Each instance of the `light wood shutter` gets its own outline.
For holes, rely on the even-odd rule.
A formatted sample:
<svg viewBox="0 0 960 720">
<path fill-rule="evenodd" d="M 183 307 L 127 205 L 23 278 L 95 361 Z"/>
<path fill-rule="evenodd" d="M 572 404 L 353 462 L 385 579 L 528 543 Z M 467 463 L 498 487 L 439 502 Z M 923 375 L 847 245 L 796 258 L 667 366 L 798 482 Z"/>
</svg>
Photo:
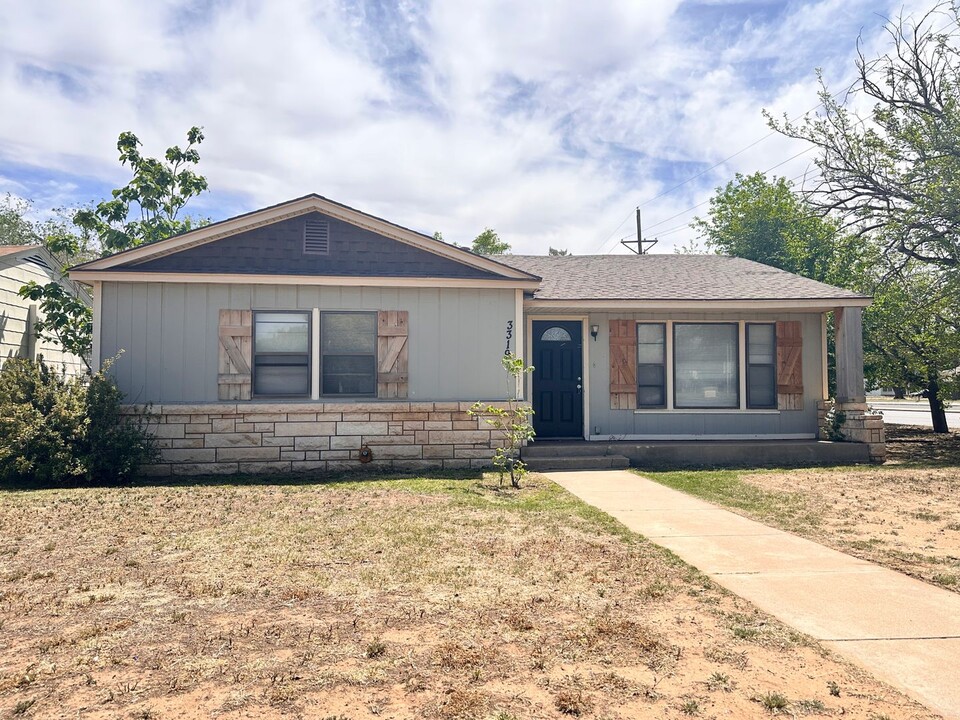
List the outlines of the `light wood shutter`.
<svg viewBox="0 0 960 720">
<path fill-rule="evenodd" d="M 380 311 L 378 313 L 378 331 L 377 346 L 378 368 L 378 390 L 377 394 L 379 398 L 408 398 L 408 311 Z"/>
<path fill-rule="evenodd" d="M 802 338 L 802 326 L 800 321 L 780 321 L 776 323 L 777 383 L 778 410 L 803 410 Z"/>
<path fill-rule="evenodd" d="M 218 396 L 220 400 L 251 400 L 252 330 L 252 310 L 228 310 L 220 309 L 219 314 L 219 357 Z"/>
<path fill-rule="evenodd" d="M 636 322 L 632 320 L 611 320 L 609 325 L 610 361 L 610 409 L 635 409 L 637 401 L 637 335 Z"/>
</svg>

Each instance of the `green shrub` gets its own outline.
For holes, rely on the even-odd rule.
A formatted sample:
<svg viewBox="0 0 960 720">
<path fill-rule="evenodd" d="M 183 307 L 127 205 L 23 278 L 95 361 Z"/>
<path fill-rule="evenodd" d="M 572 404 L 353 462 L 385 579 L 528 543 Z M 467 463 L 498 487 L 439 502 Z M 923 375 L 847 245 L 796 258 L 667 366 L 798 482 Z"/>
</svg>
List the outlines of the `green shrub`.
<svg viewBox="0 0 960 720">
<path fill-rule="evenodd" d="M 0 368 L 0 482 L 7 484 L 25 484 L 49 487 L 69 485 L 106 485 L 126 482 L 135 477 L 141 465 L 154 460 L 157 454 L 154 439 L 138 424 L 126 420 L 119 414 L 122 395 L 111 378 L 102 371 L 91 377 L 68 378 L 52 370 L 42 362 L 11 358 Z"/>
</svg>

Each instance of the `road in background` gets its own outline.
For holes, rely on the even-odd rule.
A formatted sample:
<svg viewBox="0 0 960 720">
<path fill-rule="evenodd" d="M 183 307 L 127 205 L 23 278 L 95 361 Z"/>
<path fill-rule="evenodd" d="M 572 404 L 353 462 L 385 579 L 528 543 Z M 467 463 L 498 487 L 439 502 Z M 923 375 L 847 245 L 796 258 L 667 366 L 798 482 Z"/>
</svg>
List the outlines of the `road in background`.
<svg viewBox="0 0 960 720">
<path fill-rule="evenodd" d="M 923 427 L 932 429 L 932 423 L 929 406 L 926 400 L 914 401 L 874 401 L 868 397 L 868 403 L 871 408 L 882 412 L 885 424 L 899 424 Z M 951 430 L 960 430 L 960 409 L 955 408 L 948 408 L 946 413 L 948 426 Z"/>
</svg>

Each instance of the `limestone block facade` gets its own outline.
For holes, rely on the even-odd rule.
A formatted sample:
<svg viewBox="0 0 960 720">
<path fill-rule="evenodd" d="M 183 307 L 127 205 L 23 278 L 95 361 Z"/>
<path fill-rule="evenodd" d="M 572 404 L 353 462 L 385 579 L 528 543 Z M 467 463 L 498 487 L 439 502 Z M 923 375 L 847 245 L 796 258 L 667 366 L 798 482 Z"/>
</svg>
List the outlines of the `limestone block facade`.
<svg viewBox="0 0 960 720">
<path fill-rule="evenodd" d="M 828 439 L 824 429 L 827 414 L 832 407 L 846 415 L 840 430 L 844 434 L 846 441 L 864 443 L 869 446 L 870 458 L 872 462 L 881 463 L 886 460 L 886 449 L 883 416 L 871 413 L 867 404 L 859 402 L 838 402 L 830 400 L 818 402 L 818 417 L 820 432 L 820 439 Z"/>
<path fill-rule="evenodd" d="M 464 402 L 401 402 L 302 403 L 217 403 L 192 405 L 180 404 L 124 407 L 125 414 L 139 417 L 156 439 L 161 455 L 160 463 L 143 468 L 144 474 L 154 476 L 283 473 L 335 473 L 364 468 L 407 470 L 484 468 L 491 465 L 491 457 L 504 440 L 484 419 L 467 414 L 472 403 Z M 370 462 L 361 464 L 361 449 L 369 449 Z"/>
</svg>

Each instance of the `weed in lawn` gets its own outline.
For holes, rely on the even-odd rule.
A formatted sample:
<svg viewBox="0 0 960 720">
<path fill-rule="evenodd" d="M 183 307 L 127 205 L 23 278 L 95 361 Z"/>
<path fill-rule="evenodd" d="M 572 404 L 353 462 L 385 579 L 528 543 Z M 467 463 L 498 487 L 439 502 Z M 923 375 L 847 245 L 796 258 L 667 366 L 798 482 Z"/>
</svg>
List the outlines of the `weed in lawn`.
<svg viewBox="0 0 960 720">
<path fill-rule="evenodd" d="M 733 650 L 723 645 L 716 645 L 708 647 L 704 651 L 704 658 L 709 661 L 726 664 L 741 670 L 746 668 L 748 664 L 747 656 L 745 652 Z"/>
<path fill-rule="evenodd" d="M 701 710 L 701 706 L 699 701 L 695 699 L 688 699 L 681 705 L 680 709 L 683 714 L 690 716 L 695 716 L 699 714 Z"/>
<path fill-rule="evenodd" d="M 381 658 L 386 654 L 387 646 L 379 636 L 366 645 L 365 656 L 369 659 L 377 659 Z"/>
<path fill-rule="evenodd" d="M 437 712 L 438 716 L 444 720 L 470 720 L 483 717 L 489 705 L 489 698 L 485 693 L 470 689 L 457 689 L 451 691 L 442 702 Z"/>
<path fill-rule="evenodd" d="M 713 672 L 707 681 L 707 687 L 711 690 L 715 691 L 720 690 L 728 692 L 733 691 L 735 684 L 727 673 Z"/>
<path fill-rule="evenodd" d="M 827 709 L 823 702 L 815 699 L 804 699 L 796 702 L 793 706 L 798 713 L 803 715 L 822 714 L 826 713 Z"/>
<path fill-rule="evenodd" d="M 18 702 L 14 707 L 12 713 L 15 716 L 20 716 L 26 714 L 29 709 L 35 704 L 36 700 L 34 699 L 26 699 Z"/>
<path fill-rule="evenodd" d="M 478 667 L 483 663 L 483 650 L 478 647 L 465 645 L 451 641 L 440 644 L 435 650 L 435 654 L 438 665 L 443 669 L 460 670 Z"/>
<path fill-rule="evenodd" d="M 563 689 L 558 692 L 554 699 L 554 703 L 557 710 L 564 714 L 579 717 L 592 711 L 594 704 L 594 700 L 591 696 L 584 694 L 583 690 L 576 688 L 570 689 Z"/>
<path fill-rule="evenodd" d="M 768 692 L 764 694 L 755 696 L 753 699 L 771 712 L 778 712 L 785 709 L 790 705 L 787 699 L 781 692 Z"/>
</svg>

